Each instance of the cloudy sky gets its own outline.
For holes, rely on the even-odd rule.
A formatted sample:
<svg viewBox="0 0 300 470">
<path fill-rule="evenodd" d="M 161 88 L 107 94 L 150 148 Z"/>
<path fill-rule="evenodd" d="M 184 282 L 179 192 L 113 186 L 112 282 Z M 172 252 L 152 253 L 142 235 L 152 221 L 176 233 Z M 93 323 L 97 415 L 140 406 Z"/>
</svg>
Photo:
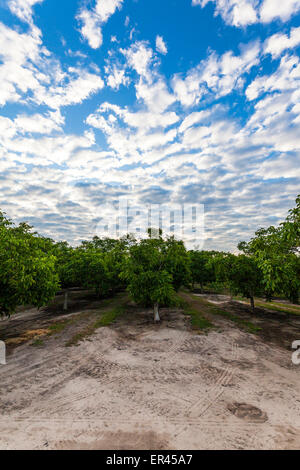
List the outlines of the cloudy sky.
<svg viewBox="0 0 300 470">
<path fill-rule="evenodd" d="M 294 204 L 300 185 L 300 0 L 71 0 L 0 0 L 0 208 L 16 221 L 27 220 L 42 234 L 74 243 L 93 236 L 101 220 L 110 215 L 110 207 L 116 207 L 119 196 L 126 197 L 138 208 L 149 204 L 165 204 L 171 208 L 178 204 L 205 204 L 206 249 L 234 250 L 238 241 L 248 239 L 258 227 L 279 223 Z"/>
</svg>

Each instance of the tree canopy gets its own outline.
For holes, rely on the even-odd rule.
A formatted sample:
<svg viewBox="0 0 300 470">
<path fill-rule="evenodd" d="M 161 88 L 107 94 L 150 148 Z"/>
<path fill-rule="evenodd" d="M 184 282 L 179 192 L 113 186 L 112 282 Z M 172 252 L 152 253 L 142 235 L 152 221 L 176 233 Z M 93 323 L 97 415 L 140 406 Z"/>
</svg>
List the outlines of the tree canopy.
<svg viewBox="0 0 300 470">
<path fill-rule="evenodd" d="M 46 253 L 49 246 L 49 240 L 32 233 L 30 226 L 24 223 L 14 226 L 11 221 L 7 219 L 3 213 L 0 214 L 0 314 L 10 316 L 15 310 L 18 305 L 30 304 L 39 307 L 47 304 L 55 295 L 59 287 L 59 279 L 55 269 L 55 257 L 51 254 Z"/>
<path fill-rule="evenodd" d="M 290 210 L 286 220 L 277 227 L 271 226 L 267 228 L 262 228 L 255 232 L 255 236 L 247 243 L 242 241 L 237 247 L 246 254 L 255 258 L 258 266 L 262 273 L 262 282 L 267 296 L 271 296 L 277 292 L 282 292 L 292 301 L 297 303 L 299 298 L 300 282 L 300 261 L 299 257 L 300 237 L 300 195 L 296 200 L 296 207 Z"/>
<path fill-rule="evenodd" d="M 202 288 L 206 285 L 216 285 L 228 290 L 233 294 L 240 294 L 250 299 L 254 309 L 254 297 L 263 294 L 269 299 L 276 295 L 282 295 L 294 302 L 298 302 L 300 287 L 300 194 L 294 208 L 290 210 L 285 220 L 278 227 L 259 228 L 249 242 L 240 242 L 238 247 L 242 254 L 211 251 L 186 250 L 184 242 L 169 236 L 163 238 L 161 230 L 149 229 L 149 238 L 138 241 L 130 234 L 119 239 L 93 237 L 91 241 L 84 241 L 75 248 L 62 241 L 55 243 L 52 239 L 38 235 L 26 222 L 15 225 L 8 219 L 4 213 L 0 212 L 0 315 L 9 315 L 15 311 L 18 305 L 30 304 L 39 307 L 47 304 L 61 287 L 66 293 L 71 286 L 92 289 L 101 297 L 110 295 L 126 287 L 135 302 L 154 307 L 155 319 L 159 319 L 158 308 L 162 305 L 169 305 L 177 291 L 183 286 L 198 285 Z"/>
<path fill-rule="evenodd" d="M 165 240 L 161 235 L 157 238 L 151 238 L 143 240 L 129 248 L 129 252 L 125 261 L 121 277 L 126 281 L 128 290 L 135 301 L 148 306 L 153 305 L 155 321 L 159 321 L 158 307 L 162 304 L 169 304 L 173 298 L 176 290 L 189 281 L 189 260 L 184 244 L 173 237 L 167 237 Z"/>
</svg>

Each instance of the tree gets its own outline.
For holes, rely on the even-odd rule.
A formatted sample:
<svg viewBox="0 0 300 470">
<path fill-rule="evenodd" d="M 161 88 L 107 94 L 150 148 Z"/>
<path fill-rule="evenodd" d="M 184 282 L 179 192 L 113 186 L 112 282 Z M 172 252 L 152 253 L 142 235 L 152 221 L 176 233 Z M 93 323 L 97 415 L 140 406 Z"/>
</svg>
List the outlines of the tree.
<svg viewBox="0 0 300 470">
<path fill-rule="evenodd" d="M 94 289 L 99 297 L 107 295 L 110 289 L 111 282 L 110 273 L 109 273 L 106 261 L 105 256 L 102 252 L 93 248 L 82 249 L 82 247 L 74 249 L 69 261 L 66 265 L 65 269 L 68 274 L 70 281 L 73 285 L 80 286 L 89 289 Z"/>
<path fill-rule="evenodd" d="M 0 315 L 5 315 L 10 316 L 15 310 L 18 305 L 30 304 L 39 308 L 49 302 L 55 295 L 59 287 L 59 281 L 58 276 L 55 271 L 55 256 L 45 253 L 45 239 L 31 232 L 31 227 L 24 223 L 14 227 L 11 221 L 7 219 L 3 213 L 0 213 Z"/>
<path fill-rule="evenodd" d="M 201 290 L 203 290 L 203 286 L 207 283 L 210 283 L 215 281 L 214 269 L 211 260 L 215 252 L 202 251 L 190 250 L 189 252 L 191 276 L 192 285 L 196 284 L 200 284 Z"/>
<path fill-rule="evenodd" d="M 72 247 L 66 242 L 59 242 L 54 244 L 53 249 L 53 253 L 56 258 L 56 271 L 59 277 L 61 287 L 64 292 L 64 301 L 63 310 L 68 311 L 68 304 L 69 290 L 71 287 L 75 287 L 74 283 L 73 274 L 71 267 L 71 261 L 74 251 Z"/>
<path fill-rule="evenodd" d="M 172 277 L 172 283 L 174 288 L 177 293 L 181 286 L 186 286 L 190 284 L 191 278 L 190 263 L 190 259 L 187 251 L 184 245 L 183 241 L 176 240 L 174 236 L 169 236 L 171 237 L 167 237 L 164 243 L 165 265 L 167 271 Z"/>
<path fill-rule="evenodd" d="M 172 250 L 160 236 L 159 238 L 142 240 L 137 244 L 130 247 L 128 255 L 124 263 L 123 270 L 120 277 L 127 282 L 127 287 L 132 297 L 137 303 L 141 303 L 147 306 L 152 305 L 154 310 L 154 322 L 160 321 L 159 312 L 159 304 L 168 304 L 172 300 L 175 291 L 173 283 L 173 277 L 169 270 L 175 271 L 177 275 L 181 268 L 177 262 L 177 250 L 172 245 Z M 175 279 L 179 282 L 179 277 Z"/>
<path fill-rule="evenodd" d="M 237 256 L 233 254 L 219 252 L 221 253 L 215 255 L 212 261 L 215 271 L 216 280 L 221 283 L 229 289 L 232 295 L 236 295 L 241 294 L 242 296 L 250 299 L 252 309 L 254 312 L 254 297 L 260 294 L 262 290 L 262 275 L 255 258 L 248 255 L 241 255 Z"/>
<path fill-rule="evenodd" d="M 299 303 L 300 281 L 300 257 L 293 254 L 288 255 L 290 256 L 286 256 L 285 263 L 284 275 L 282 281 L 282 291 L 287 298 L 293 303 L 297 304 Z"/>
<path fill-rule="evenodd" d="M 296 207 L 290 211 L 285 221 L 277 227 L 271 226 L 266 229 L 262 228 L 255 232 L 255 236 L 248 243 L 242 242 L 237 246 L 241 251 L 254 257 L 262 274 L 262 282 L 267 299 L 270 300 L 275 293 L 283 293 L 294 302 L 298 302 L 300 286 L 299 265 L 300 225 L 300 195 L 296 200 Z"/>
<path fill-rule="evenodd" d="M 296 199 L 296 207 L 290 210 L 286 219 L 281 225 L 282 237 L 285 242 L 287 246 L 289 251 L 299 255 L 300 245 L 300 194 Z"/>
<path fill-rule="evenodd" d="M 254 303 L 254 297 L 260 295 L 262 288 L 262 274 L 259 268 L 255 259 L 246 255 L 240 255 L 238 256 L 230 257 L 230 264 L 231 265 L 227 264 L 229 282 L 231 291 L 235 294 L 241 294 L 242 296 L 250 299 L 252 311 L 254 311 L 255 304 Z"/>
<path fill-rule="evenodd" d="M 86 262 L 91 262 L 94 255 L 99 261 L 101 258 L 101 263 L 105 265 L 105 274 L 109 290 L 110 290 L 113 294 L 125 286 L 120 279 L 120 275 L 122 268 L 124 259 L 129 247 L 135 243 L 135 240 L 132 236 L 128 235 L 119 239 L 105 238 L 101 239 L 96 236 L 89 242 L 84 240 L 78 250 L 91 254 L 86 257 Z M 93 269 L 96 269 L 96 263 L 93 263 Z M 90 280 L 88 285 L 91 285 Z"/>
<path fill-rule="evenodd" d="M 236 256 L 231 253 L 221 252 L 216 252 L 209 260 L 208 264 L 213 270 L 214 274 L 214 278 L 217 284 L 221 284 L 224 288 L 229 289 L 231 296 L 234 294 L 234 289 L 233 285 L 231 281 L 232 273 L 233 266 L 236 260 Z"/>
</svg>

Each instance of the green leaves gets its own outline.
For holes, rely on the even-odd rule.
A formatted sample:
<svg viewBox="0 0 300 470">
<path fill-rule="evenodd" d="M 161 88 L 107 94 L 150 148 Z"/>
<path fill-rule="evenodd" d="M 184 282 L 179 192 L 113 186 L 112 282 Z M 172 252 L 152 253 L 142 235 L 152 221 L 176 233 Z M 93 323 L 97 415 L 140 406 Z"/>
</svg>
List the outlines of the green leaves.
<svg viewBox="0 0 300 470">
<path fill-rule="evenodd" d="M 62 243 L 56 245 L 55 251 L 57 259 L 57 268 L 63 288 L 74 287 L 81 287 L 89 289 L 94 289 L 98 295 L 104 296 L 111 292 L 117 291 L 122 285 L 119 275 L 122 267 L 126 246 L 123 241 L 108 239 L 102 240 L 95 236 L 91 242 L 84 242 L 78 247 L 74 249 Z"/>
<path fill-rule="evenodd" d="M 40 307 L 46 304 L 53 298 L 59 287 L 59 283 L 58 276 L 55 271 L 55 256 L 46 254 L 43 250 L 45 240 L 31 233 L 31 228 L 26 224 L 21 224 L 16 227 L 6 220 L 2 213 L 0 223 L 0 315 L 11 315 L 15 310 L 18 305 L 29 304 Z"/>
<path fill-rule="evenodd" d="M 290 211 L 285 221 L 276 228 L 272 226 L 266 229 L 260 229 L 255 233 L 255 237 L 251 239 L 249 243 L 242 242 L 238 245 L 239 249 L 254 257 L 258 266 L 262 273 L 262 283 L 267 294 L 281 293 L 285 295 L 290 299 L 297 301 L 299 295 L 300 287 L 299 253 L 300 239 L 300 195 L 296 200 L 296 207 Z"/>
<path fill-rule="evenodd" d="M 237 256 L 230 253 L 220 253 L 213 258 L 213 263 L 216 276 L 216 281 L 228 287 L 232 294 L 241 294 L 245 297 L 252 299 L 263 291 L 262 285 L 262 274 L 257 262 L 253 256 L 245 255 L 241 255 Z"/>
<path fill-rule="evenodd" d="M 194 284 L 196 283 L 202 286 L 207 283 L 215 281 L 214 270 L 212 265 L 210 262 L 213 256 L 213 252 L 203 251 L 195 251 L 191 250 L 189 253 L 190 262 L 191 278 L 192 283 Z"/>
<path fill-rule="evenodd" d="M 189 278 L 189 258 L 183 243 L 176 240 L 172 237 L 165 239 L 161 238 L 142 240 L 137 244 L 130 247 L 128 255 L 123 265 L 123 269 L 121 273 L 121 277 L 127 284 L 128 289 L 135 301 L 149 306 L 156 303 L 161 304 L 167 304 L 172 300 L 175 290 L 178 290 L 180 286 L 188 282 Z"/>
</svg>

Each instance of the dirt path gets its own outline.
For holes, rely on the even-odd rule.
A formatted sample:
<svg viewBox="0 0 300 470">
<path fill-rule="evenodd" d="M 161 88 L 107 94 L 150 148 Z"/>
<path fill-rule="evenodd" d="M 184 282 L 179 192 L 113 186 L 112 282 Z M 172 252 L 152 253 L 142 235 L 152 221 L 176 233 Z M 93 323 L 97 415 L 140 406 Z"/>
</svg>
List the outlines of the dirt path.
<svg viewBox="0 0 300 470">
<path fill-rule="evenodd" d="M 202 310 L 215 324 L 223 326 L 230 317 L 236 325 L 250 331 L 254 332 L 265 341 L 272 344 L 277 345 L 285 349 L 290 350 L 292 344 L 295 339 L 300 338 L 300 316 L 283 312 L 271 310 L 257 306 L 253 314 L 249 304 L 241 301 L 231 300 L 229 296 L 224 295 L 210 294 L 197 294 L 183 293 L 182 297 L 189 300 L 193 306 Z"/>
<path fill-rule="evenodd" d="M 9 356 L 6 366 L 0 366 L 0 449 L 9 449 L 241 449 L 295 449 L 300 447 L 300 367 L 292 364 L 290 351 L 271 343 L 266 343 L 264 338 L 242 331 L 229 321 L 221 319 L 216 328 L 200 335 L 191 331 L 188 318 L 179 310 L 163 309 L 161 325 L 152 324 L 152 312 L 131 307 L 115 324 L 97 330 L 95 334 L 77 346 L 65 347 L 71 335 L 85 325 L 71 324 L 57 334 L 46 338 L 42 347 L 33 347 L 28 343 L 15 348 Z"/>
</svg>

